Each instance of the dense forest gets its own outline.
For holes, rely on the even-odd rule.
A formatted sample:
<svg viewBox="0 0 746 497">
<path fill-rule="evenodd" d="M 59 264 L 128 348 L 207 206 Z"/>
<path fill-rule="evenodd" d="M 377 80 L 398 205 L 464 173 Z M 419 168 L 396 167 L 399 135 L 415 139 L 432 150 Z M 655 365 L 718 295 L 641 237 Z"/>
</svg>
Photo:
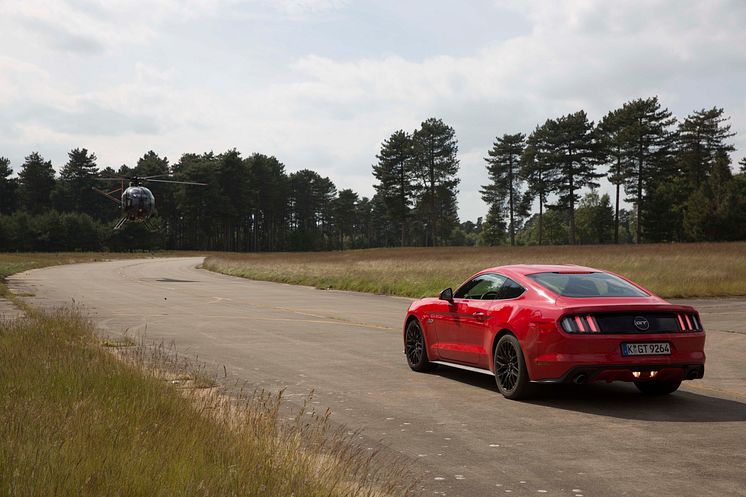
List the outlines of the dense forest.
<svg viewBox="0 0 746 497">
<path fill-rule="evenodd" d="M 73 149 L 57 174 L 51 162 L 35 152 L 28 155 L 15 176 L 9 160 L 0 156 L 0 251 L 187 249 L 246 251 L 326 250 L 392 246 L 680 242 L 746 239 L 746 158 L 734 172 L 731 128 L 722 108 L 702 109 L 679 120 L 654 97 L 629 101 L 594 124 L 583 111 L 549 119 L 528 133 L 502 134 L 484 154 L 489 181 L 480 191 L 487 206 L 484 219 L 460 223 L 457 212 L 459 158 L 455 130 L 439 119 L 429 118 L 411 132 L 399 130 L 384 140 L 372 168 L 376 193 L 369 199 L 349 189 L 338 189 L 332 180 L 308 169 L 291 172 L 277 158 L 257 153 L 244 157 L 235 149 L 222 153 L 184 154 L 174 163 L 150 150 L 134 166 L 99 167 L 95 153 L 83 148 Z M 202 182 L 208 186 L 148 184 L 156 197 L 158 213 L 151 232 L 141 224 L 129 224 L 117 232 L 111 229 L 119 214 L 117 206 L 93 190 L 106 187 L 102 177 L 167 175 L 172 179 Z M 612 196 L 598 192 L 599 180 L 605 176 L 613 187 Z M 621 207 L 624 199 L 632 209 Z"/>
</svg>

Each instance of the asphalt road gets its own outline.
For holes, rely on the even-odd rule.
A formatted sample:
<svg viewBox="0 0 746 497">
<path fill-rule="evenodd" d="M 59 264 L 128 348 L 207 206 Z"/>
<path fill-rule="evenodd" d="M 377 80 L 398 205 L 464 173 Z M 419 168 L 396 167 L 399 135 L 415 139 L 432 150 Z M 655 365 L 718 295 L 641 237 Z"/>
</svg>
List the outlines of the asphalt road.
<svg viewBox="0 0 746 497">
<path fill-rule="evenodd" d="M 427 375 L 409 371 L 402 352 L 400 325 L 410 300 L 244 280 L 196 269 L 200 258 L 172 258 L 59 266 L 22 273 L 9 279 L 12 291 L 33 293 L 27 300 L 36 305 L 53 306 L 74 301 L 84 306 L 104 331 L 134 335 L 146 329 L 149 338 L 174 342 L 181 351 L 192 353 L 221 371 L 223 364 L 231 375 L 268 389 L 286 388 L 290 398 L 305 396 L 313 388 L 318 408 L 331 407 L 334 420 L 356 429 L 363 428 L 366 437 L 409 459 L 422 495 L 477 496 L 499 495 L 594 496 L 746 496 L 746 299 L 695 300 L 708 334 L 706 379 L 685 384 L 680 391 L 666 398 L 641 397 L 633 386 L 623 384 L 548 387 L 536 401 L 516 402 L 503 399 L 489 376 L 446 368 Z"/>
</svg>

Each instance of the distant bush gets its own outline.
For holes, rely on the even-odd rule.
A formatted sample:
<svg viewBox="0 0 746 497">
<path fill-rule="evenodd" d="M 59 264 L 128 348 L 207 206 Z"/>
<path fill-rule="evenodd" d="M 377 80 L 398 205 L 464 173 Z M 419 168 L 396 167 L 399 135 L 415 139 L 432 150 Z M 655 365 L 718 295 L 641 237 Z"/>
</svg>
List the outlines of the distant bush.
<svg viewBox="0 0 746 497">
<path fill-rule="evenodd" d="M 96 220 L 84 213 L 71 212 L 61 213 L 52 210 L 39 214 L 33 215 L 23 211 L 18 211 L 10 215 L 0 215 L 0 251 L 24 252 L 103 251 L 159 250 L 166 246 L 162 221 L 156 219 L 151 222 L 156 228 L 151 232 L 141 224 L 127 224 L 124 229 L 115 232 L 110 225 Z"/>
</svg>

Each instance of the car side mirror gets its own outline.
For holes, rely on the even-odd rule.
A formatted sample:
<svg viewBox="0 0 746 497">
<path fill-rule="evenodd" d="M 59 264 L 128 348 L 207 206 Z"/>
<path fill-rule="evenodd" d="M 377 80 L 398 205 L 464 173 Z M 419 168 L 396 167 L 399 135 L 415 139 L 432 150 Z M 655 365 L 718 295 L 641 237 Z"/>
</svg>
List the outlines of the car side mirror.
<svg viewBox="0 0 746 497">
<path fill-rule="evenodd" d="M 453 292 L 451 288 L 446 288 L 440 293 L 439 298 L 441 300 L 445 300 L 451 303 L 453 303 Z"/>
</svg>

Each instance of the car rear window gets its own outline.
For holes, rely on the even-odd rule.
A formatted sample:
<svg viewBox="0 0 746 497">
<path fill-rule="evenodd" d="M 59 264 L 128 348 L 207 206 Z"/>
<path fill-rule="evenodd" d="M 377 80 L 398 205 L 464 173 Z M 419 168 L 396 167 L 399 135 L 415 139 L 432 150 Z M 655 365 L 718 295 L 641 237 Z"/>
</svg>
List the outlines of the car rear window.
<svg viewBox="0 0 746 497">
<path fill-rule="evenodd" d="M 646 297 L 650 295 L 618 277 L 604 272 L 572 273 L 552 272 L 531 274 L 527 276 L 544 287 L 559 295 L 567 297 Z"/>
</svg>

